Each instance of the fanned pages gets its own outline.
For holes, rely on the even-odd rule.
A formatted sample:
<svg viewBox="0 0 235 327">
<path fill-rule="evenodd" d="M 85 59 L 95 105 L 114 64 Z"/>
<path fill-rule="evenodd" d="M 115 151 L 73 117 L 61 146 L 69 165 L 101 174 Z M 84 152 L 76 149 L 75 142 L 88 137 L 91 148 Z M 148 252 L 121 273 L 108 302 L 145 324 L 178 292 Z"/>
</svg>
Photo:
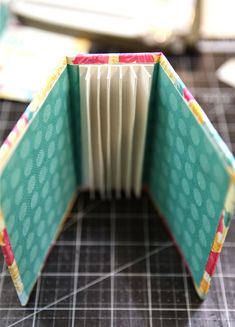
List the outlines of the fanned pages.
<svg viewBox="0 0 235 327">
<path fill-rule="evenodd" d="M 104 162 L 103 158 L 102 141 L 101 119 L 101 98 L 102 96 L 100 88 L 101 80 L 101 68 L 99 65 L 97 68 L 97 108 L 96 106 L 97 111 L 96 115 L 97 119 L 97 135 L 93 134 L 95 135 L 93 136 L 97 138 L 98 152 L 98 159 L 99 164 L 97 169 L 98 171 L 98 185 L 97 189 L 100 190 L 101 195 L 103 198 L 105 194 L 104 177 Z"/>
<path fill-rule="evenodd" d="M 119 66 L 111 66 L 110 94 L 110 112 L 113 114 L 110 114 L 110 128 L 111 160 L 111 182 L 112 188 L 118 192 L 116 188 L 118 184 L 119 170 L 118 172 L 119 167 L 120 153 L 119 154 L 120 149 L 121 137 L 121 127 L 120 129 L 121 122 L 120 99 L 120 89 L 119 91 L 120 83 L 120 71 Z"/>
<path fill-rule="evenodd" d="M 122 70 L 122 66 L 118 66 L 119 70 L 118 88 L 118 92 L 119 96 L 118 101 L 118 122 L 117 127 L 118 131 L 117 138 L 117 147 L 116 151 L 117 155 L 117 162 L 116 179 L 116 183 L 115 188 L 117 197 L 121 196 L 120 195 L 121 189 L 121 173 L 122 175 L 121 166 L 121 162 L 122 156 L 121 158 L 122 153 L 121 153 L 122 133 L 122 86 L 123 76 Z"/>
<path fill-rule="evenodd" d="M 91 73 L 91 67 L 88 67 L 87 72 L 85 78 L 85 82 L 86 90 L 85 88 L 86 93 L 83 96 L 85 95 L 86 99 L 85 103 L 86 107 L 85 109 L 81 109 L 86 111 L 86 117 L 87 123 L 86 121 L 87 133 L 87 137 L 88 143 L 87 141 L 88 151 L 88 161 L 89 181 L 89 185 L 91 192 L 91 194 L 93 194 L 95 189 L 94 174 L 93 164 L 92 138 L 91 134 L 92 134 L 91 112 L 90 108 L 91 106 L 91 96 L 90 98 L 91 93 L 90 89 Z M 83 103 L 83 101 L 80 102 Z M 81 98 L 82 100 L 82 95 Z"/>
<path fill-rule="evenodd" d="M 85 186 L 91 185 L 90 184 L 90 169 L 89 164 L 90 166 L 89 159 L 89 147 L 90 129 L 88 125 L 90 120 L 88 120 L 88 106 L 87 101 L 89 101 L 89 93 L 87 90 L 87 78 L 86 80 L 87 74 L 88 66 L 83 66 L 81 65 L 79 69 L 80 77 L 79 75 L 80 85 L 80 94 L 86 95 L 87 96 L 82 96 L 80 100 L 80 105 L 81 111 L 80 109 L 81 121 L 81 134 L 82 144 L 81 142 L 82 150 L 82 159 L 83 157 L 82 163 L 83 177 L 82 179 Z"/>
<path fill-rule="evenodd" d="M 111 189 L 110 184 L 110 176 L 108 176 L 109 169 L 110 165 L 110 132 L 109 101 L 109 96 L 110 84 L 108 81 L 108 66 L 99 66 L 100 84 L 100 114 L 101 134 L 102 148 L 104 176 L 103 177 L 103 191 L 105 195 Z M 110 82 L 110 78 L 109 81 Z"/>
<path fill-rule="evenodd" d="M 91 66 L 83 64 L 80 68 L 80 88 L 81 94 L 80 98 L 81 106 L 82 120 L 85 120 L 85 125 L 82 129 L 84 156 L 83 162 L 84 174 L 90 176 L 86 179 L 90 183 L 89 187 L 92 192 L 97 190 L 101 193 L 102 197 L 111 194 L 111 190 L 115 191 L 116 196 L 119 196 L 121 191 L 125 192 L 126 196 L 130 196 L 132 190 L 136 195 L 140 195 L 146 129 L 151 78 L 153 70 L 153 65 L 95 65 Z M 84 89 L 86 89 L 86 96 L 84 97 Z"/>
<path fill-rule="evenodd" d="M 111 196 L 112 184 L 112 177 L 111 173 L 112 169 L 111 152 L 111 126 L 110 122 L 111 120 L 110 116 L 111 116 L 110 107 L 110 103 L 111 83 L 111 67 L 109 64 L 107 74 L 107 115 L 106 119 L 107 123 L 107 132 L 106 149 L 107 153 L 106 160 L 106 174 L 107 178 L 106 183 L 107 196 L 109 197 Z"/>
<path fill-rule="evenodd" d="M 136 96 L 137 76 L 133 68 L 129 66 L 125 66 L 121 69 L 123 69 L 123 79 L 122 88 L 123 92 L 122 103 L 122 169 L 121 167 L 122 175 L 122 188 L 125 192 L 127 196 L 130 196 L 131 189 L 132 171 L 132 148 L 133 142 L 134 124 L 135 118 L 136 100 Z"/>
<path fill-rule="evenodd" d="M 97 190 L 101 191 L 102 186 L 103 172 L 103 162 L 101 146 L 100 118 L 100 113 L 99 94 L 100 96 L 99 83 L 100 79 L 97 79 L 98 70 L 98 66 L 91 66 L 90 95 L 90 109 L 91 129 L 92 151 L 93 163 L 94 185 L 94 190 L 97 191 Z"/>
</svg>

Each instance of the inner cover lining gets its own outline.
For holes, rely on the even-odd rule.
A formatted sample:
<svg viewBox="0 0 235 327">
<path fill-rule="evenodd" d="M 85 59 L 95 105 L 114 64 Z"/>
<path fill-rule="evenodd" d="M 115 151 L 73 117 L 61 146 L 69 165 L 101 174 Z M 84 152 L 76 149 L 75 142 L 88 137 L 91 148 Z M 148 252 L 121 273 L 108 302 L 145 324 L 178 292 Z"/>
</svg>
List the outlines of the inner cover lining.
<svg viewBox="0 0 235 327">
<path fill-rule="evenodd" d="M 156 207 L 163 217 L 170 231 L 186 261 L 196 284 L 199 285 L 203 275 L 219 221 L 223 208 L 230 180 L 229 175 L 224 163 L 221 159 L 219 153 L 193 114 L 184 100 L 167 75 L 162 66 L 157 65 L 154 72 L 149 110 L 148 129 L 145 155 L 144 176 L 145 182 Z"/>
<path fill-rule="evenodd" d="M 32 120 L 26 132 L 12 154 L 0 177 L 1 181 L 1 206 L 7 231 L 23 285 L 23 293 L 19 294 L 21 303 L 25 305 L 51 246 L 59 230 L 65 214 L 77 189 L 77 174 L 79 166 L 74 166 L 74 140 L 75 124 L 71 125 L 73 120 L 71 116 L 73 110 L 77 110 L 71 101 L 70 92 L 70 80 L 67 67 L 60 76 L 39 110 Z"/>
</svg>

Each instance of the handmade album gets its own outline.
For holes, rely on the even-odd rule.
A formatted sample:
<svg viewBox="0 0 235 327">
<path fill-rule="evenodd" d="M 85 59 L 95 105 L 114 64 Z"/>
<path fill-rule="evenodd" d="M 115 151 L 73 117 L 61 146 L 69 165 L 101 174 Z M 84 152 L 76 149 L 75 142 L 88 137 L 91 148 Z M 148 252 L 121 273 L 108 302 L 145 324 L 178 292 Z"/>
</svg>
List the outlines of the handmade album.
<svg viewBox="0 0 235 327">
<path fill-rule="evenodd" d="M 137 54 L 83 54 L 72 58 L 66 57 L 42 90 L 29 105 L 1 147 L 0 152 L 0 185 L 1 189 L 0 210 L 0 243 L 11 276 L 22 305 L 26 305 L 32 290 L 50 250 L 62 227 L 80 191 L 89 189 L 91 197 L 98 196 L 102 198 L 140 196 L 143 191 L 148 192 L 154 206 L 164 222 L 191 275 L 197 292 L 200 298 L 204 298 L 208 291 L 213 273 L 231 220 L 235 196 L 235 165 L 233 156 L 214 128 L 201 108 L 180 79 L 162 53 L 141 53 Z"/>
</svg>

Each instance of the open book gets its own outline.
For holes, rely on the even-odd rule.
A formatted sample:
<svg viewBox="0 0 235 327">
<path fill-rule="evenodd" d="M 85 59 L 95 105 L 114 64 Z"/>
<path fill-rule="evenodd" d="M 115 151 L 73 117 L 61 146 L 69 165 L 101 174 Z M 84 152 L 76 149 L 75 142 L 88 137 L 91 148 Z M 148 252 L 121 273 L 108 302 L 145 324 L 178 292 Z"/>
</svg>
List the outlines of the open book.
<svg viewBox="0 0 235 327">
<path fill-rule="evenodd" d="M 21 304 L 25 305 L 44 263 L 51 246 L 58 234 L 72 206 L 78 190 L 89 189 L 92 197 L 98 192 L 102 198 L 117 196 L 123 191 L 127 197 L 133 194 L 140 197 L 143 186 L 148 192 L 154 205 L 164 221 L 191 274 L 199 297 L 204 298 L 209 288 L 214 269 L 230 223 L 234 202 L 235 163 L 232 155 L 215 130 L 198 104 L 161 53 L 141 53 L 139 54 L 121 54 L 79 55 L 74 58 L 66 58 L 51 77 L 44 88 L 28 107 L 0 149 L 1 190 L 0 233 L 0 243 Z"/>
</svg>

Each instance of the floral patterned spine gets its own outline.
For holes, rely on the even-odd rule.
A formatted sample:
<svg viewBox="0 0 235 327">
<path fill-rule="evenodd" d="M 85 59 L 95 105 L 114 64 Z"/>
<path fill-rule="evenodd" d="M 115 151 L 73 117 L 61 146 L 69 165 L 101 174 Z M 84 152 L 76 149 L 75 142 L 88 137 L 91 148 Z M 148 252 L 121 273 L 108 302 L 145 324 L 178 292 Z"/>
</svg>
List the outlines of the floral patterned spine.
<svg viewBox="0 0 235 327">
<path fill-rule="evenodd" d="M 110 55 L 104 54 L 89 54 L 91 55 L 78 54 L 73 60 L 73 64 L 108 64 L 109 56 Z"/>
<path fill-rule="evenodd" d="M 73 64 L 116 64 L 141 63 L 145 64 L 150 63 L 158 63 L 162 54 L 159 52 L 155 52 L 157 53 L 134 53 L 112 54 L 80 54 L 78 55 L 74 58 L 68 58 L 68 63 Z"/>
</svg>

